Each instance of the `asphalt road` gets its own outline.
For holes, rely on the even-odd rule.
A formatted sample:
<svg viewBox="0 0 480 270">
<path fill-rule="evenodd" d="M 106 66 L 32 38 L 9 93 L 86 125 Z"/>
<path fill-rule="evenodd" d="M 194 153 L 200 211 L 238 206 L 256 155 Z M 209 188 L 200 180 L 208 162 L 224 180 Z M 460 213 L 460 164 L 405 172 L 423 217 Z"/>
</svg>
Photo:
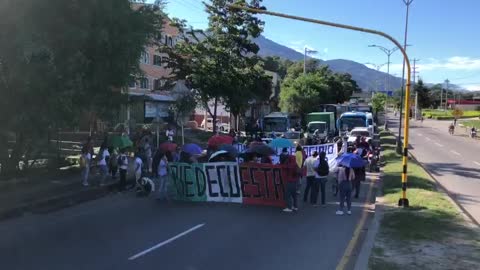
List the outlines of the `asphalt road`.
<svg viewBox="0 0 480 270">
<path fill-rule="evenodd" d="M 279 208 L 216 203 L 161 203 L 149 198 L 136 198 L 131 194 L 118 194 L 53 213 L 41 215 L 32 215 L 0 223 L 0 260 L 2 269 L 16 270 L 41 269 L 102 269 L 177 269 L 182 270 L 213 269 L 335 269 L 342 257 L 351 239 L 363 211 L 367 211 L 364 202 L 368 184 L 363 183 L 362 200 L 358 200 L 352 216 L 335 216 L 335 199 L 329 194 L 327 207 L 315 208 L 303 205 L 298 213 L 283 213 Z"/>
<path fill-rule="evenodd" d="M 440 121 L 425 119 L 423 123 L 416 121 L 412 121 L 409 139 L 410 151 L 429 171 L 450 193 L 454 194 L 455 198 L 470 215 L 478 222 L 480 222 L 480 141 L 473 140 L 464 134 L 456 134 L 452 136 L 448 132 L 448 128 L 450 121 Z M 389 116 L 389 128 L 396 133 L 398 132 L 398 121 L 391 113 Z"/>
</svg>

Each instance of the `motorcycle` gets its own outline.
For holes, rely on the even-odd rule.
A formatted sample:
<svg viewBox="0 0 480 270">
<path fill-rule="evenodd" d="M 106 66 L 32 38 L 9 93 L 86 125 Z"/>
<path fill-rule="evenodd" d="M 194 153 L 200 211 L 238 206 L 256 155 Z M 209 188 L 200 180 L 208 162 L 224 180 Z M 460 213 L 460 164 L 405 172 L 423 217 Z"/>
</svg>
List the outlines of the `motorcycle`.
<svg viewBox="0 0 480 270">
<path fill-rule="evenodd" d="M 379 172 L 379 166 L 378 166 L 380 159 L 380 149 L 376 148 L 378 149 L 374 149 L 368 152 L 366 156 L 367 157 L 369 172 Z"/>
<path fill-rule="evenodd" d="M 473 139 L 475 139 L 477 134 L 476 130 L 474 129 L 470 131 L 470 137 Z"/>
<path fill-rule="evenodd" d="M 450 135 L 454 135 L 454 128 L 455 127 L 451 126 L 449 128 L 449 133 Z"/>
</svg>

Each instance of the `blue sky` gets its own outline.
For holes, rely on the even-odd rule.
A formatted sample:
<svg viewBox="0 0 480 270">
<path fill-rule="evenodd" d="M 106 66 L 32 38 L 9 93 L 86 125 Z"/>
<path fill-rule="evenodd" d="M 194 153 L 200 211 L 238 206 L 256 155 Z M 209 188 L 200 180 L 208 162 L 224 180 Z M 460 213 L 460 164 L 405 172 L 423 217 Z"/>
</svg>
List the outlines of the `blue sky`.
<svg viewBox="0 0 480 270">
<path fill-rule="evenodd" d="M 480 0 L 470 0 L 446 1 L 440 0 L 414 0 L 410 7 L 408 43 L 412 45 L 408 49 L 409 57 L 420 59 L 417 65 L 420 77 L 426 82 L 433 83 L 443 82 L 447 78 L 453 83 L 470 90 L 480 90 L 480 13 Z M 377 48 L 369 48 L 370 43 L 393 49 L 393 44 L 383 38 L 367 34 L 267 16 L 261 16 L 265 23 L 264 36 L 301 52 L 305 46 L 319 51 L 316 57 L 327 60 L 332 59 L 348 59 L 363 63 L 382 64 L 387 62 L 387 56 Z M 282 12 L 300 16 L 332 21 L 380 30 L 390 34 L 402 43 L 404 28 L 406 7 L 402 0 L 263 0 L 268 10 Z M 194 27 L 205 28 L 209 21 L 200 0 L 168 0 L 167 9 L 169 16 L 185 19 Z M 397 50 L 391 57 L 390 73 L 401 78 L 402 58 Z M 386 65 L 381 70 L 386 72 Z"/>
</svg>

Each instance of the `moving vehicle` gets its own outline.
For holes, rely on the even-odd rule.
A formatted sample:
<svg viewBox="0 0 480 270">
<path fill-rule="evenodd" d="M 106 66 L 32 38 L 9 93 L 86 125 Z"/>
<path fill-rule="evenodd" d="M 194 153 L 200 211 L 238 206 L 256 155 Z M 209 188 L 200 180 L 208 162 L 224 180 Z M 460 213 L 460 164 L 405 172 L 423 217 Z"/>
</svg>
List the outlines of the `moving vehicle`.
<svg viewBox="0 0 480 270">
<path fill-rule="evenodd" d="M 365 112 L 345 112 L 347 113 L 343 113 L 337 121 L 337 129 L 338 129 L 340 133 L 345 134 L 343 133 L 348 133 L 353 129 L 357 127 L 361 127 L 368 128 L 368 125 L 367 116 Z"/>
<path fill-rule="evenodd" d="M 322 143 L 328 139 L 326 138 L 333 136 L 335 133 L 335 127 L 334 112 L 315 112 L 307 114 L 306 119 L 307 126 L 305 136 L 309 141 L 313 139 L 315 133 L 316 139 Z"/>
<path fill-rule="evenodd" d="M 363 112 L 367 112 L 372 113 L 373 111 L 373 109 L 371 105 L 365 104 L 356 104 L 358 105 L 354 105 L 350 106 L 350 110 L 352 111 Z"/>
<path fill-rule="evenodd" d="M 206 126 L 207 130 L 213 130 L 213 118 L 207 118 L 207 121 Z M 205 129 L 205 118 L 202 122 L 200 127 L 203 129 Z M 218 127 L 220 123 L 220 121 L 218 118 L 216 121 L 216 126 Z"/>
<path fill-rule="evenodd" d="M 374 120 L 373 114 L 371 113 L 366 113 L 368 127 L 370 134 L 371 137 L 373 137 L 374 133 L 376 130 L 376 124 Z"/>
<path fill-rule="evenodd" d="M 290 131 L 300 131 L 301 129 L 300 120 L 300 116 L 296 114 L 291 113 L 277 112 L 273 112 L 263 117 L 263 131 L 268 138 L 273 133 L 278 137 L 279 137 Z"/>
<path fill-rule="evenodd" d="M 334 121 L 336 122 L 340 117 L 342 113 L 347 112 L 350 110 L 350 106 L 349 105 L 341 104 L 321 104 L 320 106 L 319 104 L 319 108 L 318 112 L 332 112 L 334 115 Z M 338 135 L 339 133 L 339 131 L 335 125 L 335 131 L 333 135 Z"/>
<path fill-rule="evenodd" d="M 354 143 L 357 137 L 365 137 L 367 142 L 372 139 L 371 138 L 370 133 L 367 127 L 357 127 L 353 129 L 352 129 L 348 135 L 348 137 L 347 141 L 349 145 Z"/>
</svg>

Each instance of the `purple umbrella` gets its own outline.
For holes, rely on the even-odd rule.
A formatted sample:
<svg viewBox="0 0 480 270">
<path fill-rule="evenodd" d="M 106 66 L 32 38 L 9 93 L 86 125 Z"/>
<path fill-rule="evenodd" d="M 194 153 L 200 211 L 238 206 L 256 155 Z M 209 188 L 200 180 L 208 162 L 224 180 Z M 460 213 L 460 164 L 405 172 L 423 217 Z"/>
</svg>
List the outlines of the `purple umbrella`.
<svg viewBox="0 0 480 270">
<path fill-rule="evenodd" d="M 200 146 L 196 144 L 191 143 L 189 144 L 184 145 L 182 150 L 187 153 L 191 154 L 192 155 L 198 155 L 202 154 L 203 150 Z"/>
</svg>

